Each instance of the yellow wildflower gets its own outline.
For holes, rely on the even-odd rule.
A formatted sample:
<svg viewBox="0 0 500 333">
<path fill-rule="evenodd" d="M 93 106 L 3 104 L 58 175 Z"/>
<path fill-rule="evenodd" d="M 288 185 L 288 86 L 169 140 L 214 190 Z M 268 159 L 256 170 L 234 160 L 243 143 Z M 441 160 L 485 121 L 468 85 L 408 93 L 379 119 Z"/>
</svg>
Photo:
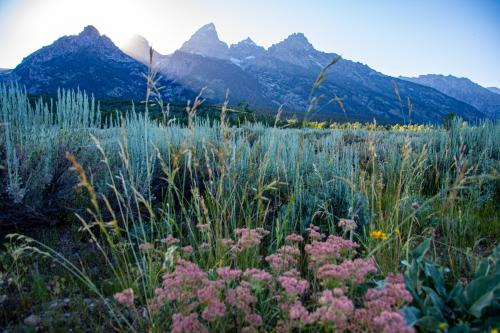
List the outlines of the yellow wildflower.
<svg viewBox="0 0 500 333">
<path fill-rule="evenodd" d="M 447 324 L 443 322 L 441 322 L 438 327 L 439 330 L 445 330 L 447 326 Z"/>
<path fill-rule="evenodd" d="M 491 333 L 499 333 L 498 329 L 495 328 L 491 330 Z"/>
<path fill-rule="evenodd" d="M 221 267 L 222 267 L 223 263 L 223 259 L 220 259 L 218 263 L 218 266 Z"/>
<path fill-rule="evenodd" d="M 370 235 L 371 238 L 376 239 L 385 240 L 387 237 L 386 233 L 383 232 L 378 230 L 375 230 L 371 232 Z"/>
</svg>

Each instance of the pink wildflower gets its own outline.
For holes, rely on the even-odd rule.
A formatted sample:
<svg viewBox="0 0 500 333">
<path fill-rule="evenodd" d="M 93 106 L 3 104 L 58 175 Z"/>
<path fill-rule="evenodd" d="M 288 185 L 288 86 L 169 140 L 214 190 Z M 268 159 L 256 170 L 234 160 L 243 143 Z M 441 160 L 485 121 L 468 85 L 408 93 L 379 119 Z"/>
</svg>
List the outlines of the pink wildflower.
<svg viewBox="0 0 500 333">
<path fill-rule="evenodd" d="M 241 276 L 242 272 L 241 270 L 237 269 L 232 269 L 229 267 L 223 267 L 217 269 L 217 274 L 225 281 L 233 280 L 238 278 Z"/>
<path fill-rule="evenodd" d="M 226 298 L 226 302 L 246 314 L 251 313 L 251 306 L 257 302 L 257 298 L 253 295 L 249 286 L 243 284 L 235 288 L 232 288 L 227 290 Z"/>
<path fill-rule="evenodd" d="M 312 315 L 314 319 L 326 324 L 332 324 L 340 331 L 345 330 L 348 325 L 348 320 L 354 310 L 354 306 L 351 300 L 345 296 L 341 295 L 341 289 L 336 289 L 335 291 L 329 290 L 324 290 L 319 300 L 320 306 Z"/>
<path fill-rule="evenodd" d="M 226 307 L 224 303 L 218 300 L 212 302 L 206 307 L 202 313 L 202 318 L 208 321 L 212 321 L 225 316 Z"/>
<path fill-rule="evenodd" d="M 160 240 L 160 242 L 170 246 L 170 245 L 174 245 L 179 243 L 180 242 L 179 239 L 172 237 L 174 236 L 168 235 L 167 237 Z"/>
<path fill-rule="evenodd" d="M 357 228 L 357 225 L 355 221 L 350 219 L 340 219 L 338 223 L 339 227 L 341 227 L 344 232 L 348 232 L 353 231 Z"/>
<path fill-rule="evenodd" d="M 271 283 L 273 278 L 272 279 L 272 275 L 267 272 L 266 271 L 254 268 L 250 268 L 252 269 L 247 269 L 242 275 L 252 281 L 262 282 Z"/>
<path fill-rule="evenodd" d="M 114 299 L 119 303 L 128 306 L 132 306 L 134 302 L 134 293 L 132 288 L 129 288 L 114 294 Z"/>
<path fill-rule="evenodd" d="M 187 254 L 191 254 L 193 251 L 193 247 L 191 246 L 185 246 L 181 248 L 182 252 L 186 253 Z"/>
<path fill-rule="evenodd" d="M 172 316 L 172 324 L 171 333 L 191 333 L 196 332 L 203 333 L 207 333 L 209 332 L 207 328 L 199 322 L 198 317 L 196 313 L 192 313 L 187 316 L 185 316 L 180 313 L 177 313 Z"/>
<path fill-rule="evenodd" d="M 398 312 L 393 312 L 385 311 L 381 313 L 381 314 L 374 318 L 373 323 L 379 327 L 380 331 L 387 333 L 413 333 L 415 330 L 412 328 L 407 326 L 407 324 L 403 316 Z"/>
<path fill-rule="evenodd" d="M 196 227 L 201 231 L 205 231 L 209 230 L 210 227 L 209 224 L 197 224 Z"/>
<path fill-rule="evenodd" d="M 320 267 L 317 272 L 317 277 L 322 280 L 330 280 L 343 281 L 348 282 L 353 281 L 358 284 L 364 283 L 366 275 L 377 272 L 377 269 L 372 258 L 366 259 L 359 258 L 354 260 L 344 260 L 341 264 L 337 265 L 333 264 L 327 264 Z"/>
<path fill-rule="evenodd" d="M 309 313 L 305 308 L 300 301 L 295 301 L 290 308 L 289 312 L 289 316 L 292 321 L 298 321 L 301 326 L 307 324 L 311 322 L 311 318 Z"/>
<path fill-rule="evenodd" d="M 277 273 L 285 271 L 293 268 L 297 265 L 300 255 L 300 251 L 297 247 L 291 246 L 283 246 L 274 254 L 270 255 L 266 257 L 266 260 L 269 264 L 272 270 Z"/>
<path fill-rule="evenodd" d="M 295 277 L 279 276 L 278 281 L 289 296 L 299 296 L 303 294 L 309 287 L 309 282 L 306 280 L 294 278 Z"/>
<path fill-rule="evenodd" d="M 155 296 L 150 305 L 152 310 L 160 309 L 167 301 L 171 302 L 176 301 L 185 304 L 190 304 L 196 297 L 195 292 L 209 284 L 208 276 L 195 264 L 185 260 L 179 259 L 173 272 L 171 273 L 164 274 L 162 278 L 163 280 L 161 288 L 157 288 L 155 291 Z"/>
<path fill-rule="evenodd" d="M 308 228 L 305 230 L 309 233 L 308 235 L 309 239 L 315 241 L 319 241 L 323 239 L 324 237 L 324 235 L 320 233 L 320 231 L 319 227 L 316 226 L 311 224 L 309 228 Z"/>
<path fill-rule="evenodd" d="M 147 251 L 148 250 L 154 249 L 154 245 L 150 243 L 141 243 L 143 244 L 139 244 L 138 248 L 141 250 Z"/>
<path fill-rule="evenodd" d="M 238 241 L 235 247 L 235 251 L 241 251 L 258 246 L 264 236 L 270 233 L 262 228 L 253 229 L 243 228 L 239 228 L 235 230 L 235 232 L 238 238 Z"/>
<path fill-rule="evenodd" d="M 304 240 L 303 237 L 297 234 L 291 234 L 286 237 L 286 241 L 299 243 L 302 242 Z"/>
<path fill-rule="evenodd" d="M 309 255 L 310 261 L 311 266 L 315 267 L 319 267 L 326 264 L 332 263 L 339 259 L 346 253 L 353 250 L 359 246 L 355 243 L 338 236 L 330 235 L 325 242 L 315 241 L 311 242 L 313 243 L 305 246 L 305 252 Z"/>
<path fill-rule="evenodd" d="M 262 317 L 259 315 L 255 313 L 250 313 L 245 316 L 245 321 L 250 325 L 254 327 L 258 327 L 262 325 L 263 323 Z"/>
<path fill-rule="evenodd" d="M 231 239 L 226 238 L 222 239 L 221 238 L 220 242 L 223 247 L 231 247 L 234 243 L 235 242 Z"/>
</svg>

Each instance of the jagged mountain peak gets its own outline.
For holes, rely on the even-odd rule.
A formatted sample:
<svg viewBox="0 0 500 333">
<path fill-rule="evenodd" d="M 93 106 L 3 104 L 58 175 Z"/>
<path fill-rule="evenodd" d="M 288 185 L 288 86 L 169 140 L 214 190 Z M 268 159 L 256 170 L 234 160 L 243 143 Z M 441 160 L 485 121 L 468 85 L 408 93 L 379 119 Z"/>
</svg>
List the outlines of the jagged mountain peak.
<svg viewBox="0 0 500 333">
<path fill-rule="evenodd" d="M 180 49 L 180 51 L 188 53 L 192 53 L 210 57 L 221 58 L 228 58 L 228 45 L 220 40 L 214 24 L 210 23 L 203 26 L 194 33 L 189 40 L 184 43 Z"/>
<path fill-rule="evenodd" d="M 262 46 L 258 46 L 249 36 L 247 38 L 235 44 L 232 44 L 230 48 L 230 57 L 238 59 L 253 59 L 260 56 L 265 54 L 266 50 Z"/>
<path fill-rule="evenodd" d="M 101 35 L 99 31 L 93 25 L 89 25 L 85 27 L 84 27 L 83 31 L 77 36 L 81 37 L 94 38 L 99 38 Z"/>
<path fill-rule="evenodd" d="M 313 46 L 306 37 L 303 33 L 294 33 L 290 35 L 285 39 L 279 43 L 272 46 L 279 47 L 284 47 L 288 49 L 299 50 L 305 50 L 309 51 L 314 50 Z"/>
</svg>

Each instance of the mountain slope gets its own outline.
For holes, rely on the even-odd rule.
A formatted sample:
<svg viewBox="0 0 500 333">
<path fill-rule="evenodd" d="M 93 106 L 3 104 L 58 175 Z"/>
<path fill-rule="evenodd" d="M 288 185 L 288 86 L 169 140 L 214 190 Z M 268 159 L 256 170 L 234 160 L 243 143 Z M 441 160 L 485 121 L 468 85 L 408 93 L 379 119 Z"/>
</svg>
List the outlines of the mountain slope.
<svg viewBox="0 0 500 333">
<path fill-rule="evenodd" d="M 79 35 L 62 37 L 49 46 L 44 47 L 25 58 L 16 68 L 6 75 L 2 76 L 2 81 L 15 81 L 27 87 L 29 94 L 54 94 L 58 88 L 79 88 L 93 94 L 97 97 L 110 97 L 140 99 L 145 98 L 146 84 L 142 73 L 147 73 L 147 67 L 125 54 L 106 36 L 102 35 L 92 26 L 87 26 Z M 186 92 L 179 84 L 164 79 L 161 84 L 166 87 L 164 91 L 165 97 L 179 98 Z"/>
<path fill-rule="evenodd" d="M 487 89 L 492 92 L 497 93 L 495 94 L 500 94 L 500 88 L 494 87 L 488 87 Z"/>
<path fill-rule="evenodd" d="M 440 75 L 430 74 L 428 75 L 424 75 L 414 78 L 402 77 L 402 79 L 431 87 L 459 100 L 469 104 L 486 114 L 491 118 L 498 119 L 500 115 L 500 95 L 495 93 L 492 91 L 477 84 L 466 78 L 460 78 L 449 75 L 448 76 Z"/>
<path fill-rule="evenodd" d="M 199 29 L 177 52 L 164 58 L 160 63 L 160 71 L 175 78 L 180 82 L 194 90 L 206 86 L 210 97 L 220 101 L 224 98 L 226 89 L 230 89 L 230 101 L 234 104 L 243 100 L 250 103 L 252 107 L 264 110 L 274 111 L 281 105 L 290 112 L 303 113 L 307 108 L 310 91 L 320 70 L 338 55 L 331 53 L 327 53 L 316 50 L 302 33 L 297 33 L 272 46 L 267 50 L 255 44 L 250 38 L 228 47 L 220 40 L 213 24 L 208 24 Z M 407 109 L 402 107 L 394 89 L 394 81 L 398 86 L 405 106 L 407 96 L 412 97 L 412 122 L 440 122 L 447 113 L 453 112 L 469 120 L 484 116 L 475 108 L 428 87 L 390 77 L 377 72 L 365 65 L 347 60 L 341 60 L 331 68 L 330 73 L 317 92 L 331 98 L 335 95 L 342 99 L 347 114 L 336 104 L 323 109 L 315 117 L 322 119 L 328 119 L 368 121 L 376 120 L 385 123 L 410 121 Z"/>
</svg>

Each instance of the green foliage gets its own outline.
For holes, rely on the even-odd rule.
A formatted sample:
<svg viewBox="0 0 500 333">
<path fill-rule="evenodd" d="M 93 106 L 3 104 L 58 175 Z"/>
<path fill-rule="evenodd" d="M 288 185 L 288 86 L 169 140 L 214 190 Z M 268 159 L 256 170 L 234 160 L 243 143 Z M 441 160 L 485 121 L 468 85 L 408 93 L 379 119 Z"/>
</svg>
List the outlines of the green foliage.
<svg viewBox="0 0 500 333">
<path fill-rule="evenodd" d="M 500 326 L 500 246 L 497 247 L 489 257 L 485 258 L 479 263 L 471 280 L 467 283 L 459 281 L 452 285 L 448 284 L 446 274 L 449 270 L 427 259 L 426 255 L 431 245 L 430 239 L 425 239 L 412 253 L 412 258 L 410 262 L 403 262 L 406 267 L 405 277 L 407 288 L 413 296 L 413 306 L 405 308 L 404 312 L 407 320 L 420 330 L 426 332 L 435 332 L 439 330 L 449 332 L 485 332 Z"/>
</svg>

